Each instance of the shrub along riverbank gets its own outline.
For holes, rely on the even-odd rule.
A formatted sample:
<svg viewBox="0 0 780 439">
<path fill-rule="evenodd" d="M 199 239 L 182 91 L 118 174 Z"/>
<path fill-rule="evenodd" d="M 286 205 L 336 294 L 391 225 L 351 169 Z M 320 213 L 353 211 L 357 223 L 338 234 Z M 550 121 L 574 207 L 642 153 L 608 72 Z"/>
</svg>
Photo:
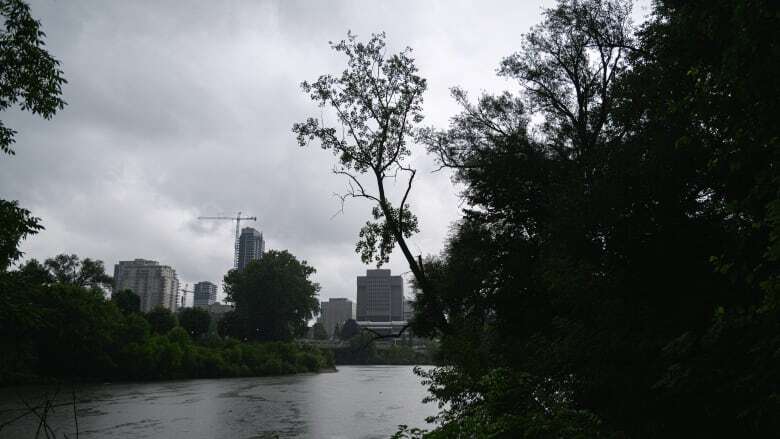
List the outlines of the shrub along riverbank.
<svg viewBox="0 0 780 439">
<path fill-rule="evenodd" d="M 0 386 L 59 379 L 72 380 L 142 380 L 258 376 L 312 372 L 332 368 L 334 363 L 331 352 L 293 342 L 242 342 L 228 337 L 222 338 L 215 334 L 194 334 L 183 327 L 172 314 L 167 317 L 168 325 L 160 323 L 166 319 L 159 310 L 144 315 L 115 300 L 106 300 L 101 289 L 61 283 L 41 283 L 38 274 L 28 266 L 17 271 L 4 273 L 0 278 L 0 290 L 3 299 L 0 312 Z"/>
<path fill-rule="evenodd" d="M 335 365 L 434 365 L 434 350 L 430 345 L 423 349 L 417 349 L 407 344 L 384 344 L 380 342 L 374 342 L 373 334 L 361 333 L 349 339 L 345 346 L 336 347 L 332 349 Z"/>
</svg>

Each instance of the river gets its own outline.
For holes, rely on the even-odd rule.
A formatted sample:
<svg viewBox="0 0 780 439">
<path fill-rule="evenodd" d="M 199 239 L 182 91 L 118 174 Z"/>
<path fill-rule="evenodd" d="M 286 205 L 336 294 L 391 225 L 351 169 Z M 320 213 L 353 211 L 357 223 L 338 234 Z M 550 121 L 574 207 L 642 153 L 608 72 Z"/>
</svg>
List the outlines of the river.
<svg viewBox="0 0 780 439">
<path fill-rule="evenodd" d="M 409 366 L 339 366 L 338 372 L 274 377 L 170 381 L 146 383 L 122 383 L 79 386 L 76 390 L 79 438 L 253 438 L 387 438 L 395 432 L 399 423 L 426 428 L 425 418 L 436 413 L 436 404 L 420 402 L 428 394 Z M 0 388 L 0 424 L 20 415 L 25 400 L 30 405 L 40 404 L 45 399 L 41 392 L 52 391 L 51 387 Z M 58 437 L 76 438 L 72 404 L 65 404 L 72 399 L 71 388 L 62 387 L 57 400 L 58 405 L 47 418 Z M 0 430 L 1 438 L 35 438 L 38 419 L 29 415 Z"/>
</svg>

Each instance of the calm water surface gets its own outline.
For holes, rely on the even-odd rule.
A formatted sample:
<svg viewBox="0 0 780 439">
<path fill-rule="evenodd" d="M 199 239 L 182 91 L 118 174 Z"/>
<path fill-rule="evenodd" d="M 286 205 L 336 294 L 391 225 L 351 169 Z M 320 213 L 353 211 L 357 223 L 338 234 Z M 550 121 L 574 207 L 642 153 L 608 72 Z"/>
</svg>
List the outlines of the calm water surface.
<svg viewBox="0 0 780 439">
<path fill-rule="evenodd" d="M 279 438 L 295 437 L 318 438 L 386 438 L 396 432 L 398 423 L 427 428 L 424 418 L 436 413 L 435 404 L 422 404 L 426 391 L 410 366 L 339 366 L 339 372 L 276 377 L 178 381 L 147 383 L 128 383 L 82 386 L 77 389 L 79 438 L 121 437 L 126 438 Z M 42 388 L 0 388 L 0 425 L 20 414 L 23 399 L 32 404 L 40 404 Z M 60 439 L 65 433 L 71 438 L 75 437 L 72 407 L 57 407 L 48 419 Z M 38 422 L 30 415 L 0 431 L 0 438 L 18 438 L 34 437 Z M 60 404 L 71 398 L 70 389 L 63 389 L 68 395 L 58 397 Z"/>
</svg>

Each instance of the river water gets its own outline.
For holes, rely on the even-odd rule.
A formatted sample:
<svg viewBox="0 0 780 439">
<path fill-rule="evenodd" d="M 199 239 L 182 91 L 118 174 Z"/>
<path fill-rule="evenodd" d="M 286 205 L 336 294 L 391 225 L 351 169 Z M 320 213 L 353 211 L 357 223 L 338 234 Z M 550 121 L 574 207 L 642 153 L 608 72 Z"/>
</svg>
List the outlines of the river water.
<svg viewBox="0 0 780 439">
<path fill-rule="evenodd" d="M 421 403 L 427 392 L 409 366 L 340 366 L 338 372 L 274 377 L 175 381 L 145 383 L 126 383 L 80 386 L 76 390 L 79 438 L 267 438 L 303 437 L 308 438 L 387 438 L 395 432 L 399 424 L 428 428 L 425 418 L 436 413 L 436 405 Z M 26 403 L 32 406 L 44 403 L 44 392 L 51 392 L 52 387 L 0 388 L 0 425 L 25 412 L 19 410 Z M 58 437 L 76 438 L 73 411 L 71 388 L 62 387 L 56 406 L 46 418 Z M 30 414 L 0 430 L 1 438 L 34 438 L 39 422 L 35 415 Z"/>
</svg>

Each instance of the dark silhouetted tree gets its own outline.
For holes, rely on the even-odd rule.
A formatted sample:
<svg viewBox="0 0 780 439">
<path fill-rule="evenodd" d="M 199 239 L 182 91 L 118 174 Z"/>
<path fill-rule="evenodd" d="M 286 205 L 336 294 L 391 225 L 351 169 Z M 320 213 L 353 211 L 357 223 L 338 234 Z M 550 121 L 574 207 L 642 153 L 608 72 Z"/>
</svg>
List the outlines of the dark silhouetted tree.
<svg viewBox="0 0 780 439">
<path fill-rule="evenodd" d="M 18 202 L 14 201 L 8 201 L 0 199 L 0 271 L 5 271 L 23 255 L 19 248 L 19 243 L 29 235 L 34 234 L 43 229 L 40 223 L 40 219 L 33 216 L 28 210 L 18 207 Z"/>
<path fill-rule="evenodd" d="M 178 321 L 180 326 L 184 328 L 191 337 L 196 340 L 208 333 L 211 320 L 209 313 L 205 309 L 199 308 L 184 308 L 179 312 Z"/>
<path fill-rule="evenodd" d="M 171 311 L 164 307 L 158 306 L 145 314 L 145 317 L 149 323 L 153 332 L 157 334 L 166 334 L 177 325 L 176 317 Z"/>
<path fill-rule="evenodd" d="M 243 325 L 243 338 L 255 340 L 287 340 L 304 335 L 308 322 L 318 310 L 317 294 L 319 285 L 311 281 L 310 277 L 316 270 L 304 261 L 300 261 L 287 251 L 271 250 L 263 255 L 262 259 L 250 263 L 242 270 L 231 270 L 225 277 L 225 290 L 228 301 L 235 304 L 236 321 Z"/>
<path fill-rule="evenodd" d="M 141 303 L 140 297 L 131 290 L 125 289 L 112 294 L 111 299 L 122 312 L 126 314 L 140 313 Z"/>
<path fill-rule="evenodd" d="M 75 254 L 69 255 L 61 254 L 45 261 L 44 266 L 49 272 L 54 281 L 59 283 L 70 284 L 82 287 L 103 288 L 109 289 L 114 279 L 105 273 L 105 269 L 102 261 L 88 258 L 82 260 Z"/>
<path fill-rule="evenodd" d="M 4 111 L 17 104 L 22 110 L 31 112 L 47 119 L 51 117 L 59 110 L 64 108 L 65 102 L 60 98 L 62 85 L 66 82 L 59 67 L 59 62 L 44 49 L 44 34 L 40 27 L 40 22 L 31 16 L 29 6 L 22 0 L 0 0 L 0 14 L 5 24 L 0 30 L 0 63 L 4 72 L 0 77 L 0 111 Z M 0 151 L 10 154 L 15 152 L 10 148 L 14 141 L 15 131 L 7 127 L 0 120 Z"/>
<path fill-rule="evenodd" d="M 444 166 L 453 167 L 468 209 L 453 230 L 443 256 L 426 261 L 424 269 L 435 289 L 423 289 L 416 304 L 416 332 L 440 336 L 442 369 L 426 372 L 433 395 L 449 407 L 442 414 L 442 438 L 478 432 L 500 437 L 543 436 L 562 437 L 613 435 L 632 437 L 768 437 L 778 430 L 779 364 L 778 274 L 778 137 L 774 113 L 778 112 L 777 50 L 778 6 L 766 1 L 658 1 L 652 16 L 635 38 L 631 36 L 628 1 L 560 1 L 524 39 L 520 51 L 501 62 L 500 74 L 518 81 L 520 94 L 485 95 L 472 104 L 458 88 L 453 95 L 464 106 L 446 131 L 426 130 L 421 137 Z"/>
<path fill-rule="evenodd" d="M 0 0 L 0 16 L 5 24 L 0 29 L 0 113 L 18 104 L 21 110 L 40 115 L 48 119 L 58 110 L 63 108 L 65 103 L 61 98 L 61 86 L 65 81 L 59 68 L 59 62 L 48 54 L 44 48 L 44 34 L 40 29 L 40 23 L 31 16 L 29 6 L 21 0 Z M 23 255 L 18 248 L 21 240 L 41 230 L 40 219 L 35 217 L 27 210 L 19 207 L 17 201 L 8 201 L 0 199 L 0 271 L 4 271 Z M 0 153 L 15 154 L 11 146 L 14 140 L 15 131 L 5 126 L 0 119 Z"/>
<path fill-rule="evenodd" d="M 328 339 L 328 335 L 326 330 L 323 324 L 318 322 L 314 324 L 312 328 L 313 338 L 319 340 L 324 340 Z"/>
<path fill-rule="evenodd" d="M 417 171 L 409 165 L 410 147 L 418 124 L 423 120 L 422 105 L 427 82 L 419 74 L 409 47 L 397 54 L 387 55 L 384 34 L 375 34 L 366 42 L 361 42 L 350 32 L 347 39 L 331 45 L 332 49 L 347 56 L 347 66 L 340 76 L 322 75 L 314 83 L 304 82 L 300 85 L 311 99 L 334 113 L 339 126 L 330 126 L 314 117 L 293 125 L 300 146 L 317 139 L 323 149 L 331 150 L 339 162 L 332 172 L 347 177 L 348 190 L 341 197 L 342 203 L 348 198 L 362 198 L 373 202 L 372 218 L 361 230 L 356 249 L 365 263 L 375 262 L 379 267 L 386 261 L 397 243 L 422 288 L 427 288 L 425 273 L 407 245 L 406 239 L 418 231 L 417 218 L 410 210 L 408 199 Z M 386 181 L 390 179 L 395 183 L 399 177 L 405 179 L 405 186 L 395 202 Z"/>
<path fill-rule="evenodd" d="M 354 337 L 360 333 L 360 327 L 354 319 L 347 319 L 344 324 L 340 331 L 340 335 L 339 335 L 342 340 L 348 340 Z"/>
</svg>

